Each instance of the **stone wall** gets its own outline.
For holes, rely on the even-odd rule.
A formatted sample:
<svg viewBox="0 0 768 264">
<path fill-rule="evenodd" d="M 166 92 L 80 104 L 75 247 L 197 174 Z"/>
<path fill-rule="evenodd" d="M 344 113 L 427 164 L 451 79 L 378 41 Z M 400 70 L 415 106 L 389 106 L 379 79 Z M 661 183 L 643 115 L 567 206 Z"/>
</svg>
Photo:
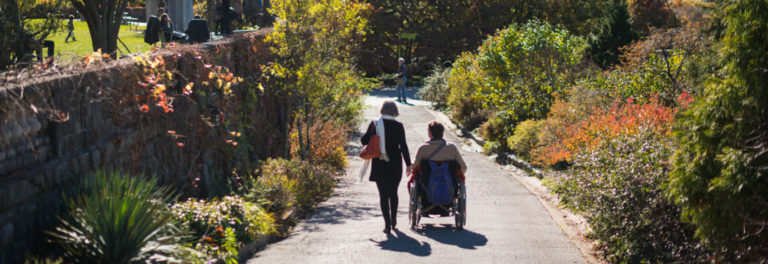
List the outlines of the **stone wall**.
<svg viewBox="0 0 768 264">
<path fill-rule="evenodd" d="M 218 160 L 215 154 L 186 161 L 190 155 L 197 157 L 205 146 L 192 146 L 182 149 L 175 147 L 173 142 L 167 139 L 166 131 L 173 128 L 172 123 L 183 123 L 200 112 L 181 101 L 176 107 L 177 114 L 163 119 L 141 118 L 134 120 L 124 120 L 117 118 L 122 110 L 115 108 L 113 103 L 99 95 L 107 89 L 136 84 L 126 84 L 125 72 L 137 70 L 133 58 L 126 58 L 89 69 L 62 71 L 49 70 L 44 72 L 21 74 L 11 78 L 6 75 L 0 82 L 0 184 L 0 263 L 16 263 L 22 261 L 29 250 L 36 251 L 44 250 L 46 236 L 40 231 L 49 228 L 61 208 L 62 192 L 76 185 L 84 174 L 103 167 L 117 167 L 123 170 L 151 173 L 163 184 L 175 184 L 183 188 L 193 170 L 197 160 L 205 159 L 201 166 L 225 165 L 222 171 L 229 169 L 226 160 Z M 204 54 L 225 51 L 226 65 L 235 71 L 249 71 L 255 65 L 264 64 L 271 59 L 265 45 L 242 50 L 232 48 L 237 41 L 263 42 L 266 30 L 229 39 L 192 46 L 185 46 L 162 50 L 153 55 L 164 56 L 169 64 L 177 63 L 172 58 L 183 52 Z M 202 130 L 199 123 L 190 123 L 191 129 Z M 242 52 L 268 54 L 257 56 L 244 56 Z M 189 66 L 177 64 L 172 68 L 181 69 Z"/>
</svg>

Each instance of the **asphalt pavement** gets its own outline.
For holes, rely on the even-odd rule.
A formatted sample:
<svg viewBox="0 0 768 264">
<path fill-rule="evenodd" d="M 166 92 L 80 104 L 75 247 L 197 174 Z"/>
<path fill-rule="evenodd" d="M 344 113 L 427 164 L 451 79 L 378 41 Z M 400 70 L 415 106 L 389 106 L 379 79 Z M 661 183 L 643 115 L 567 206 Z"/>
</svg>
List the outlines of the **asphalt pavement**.
<svg viewBox="0 0 768 264">
<path fill-rule="evenodd" d="M 586 263 L 580 252 L 553 220 L 537 198 L 506 170 L 486 157 L 463 144 L 455 135 L 446 133 L 445 138 L 458 145 L 468 166 L 467 179 L 467 217 L 465 230 L 455 230 L 453 217 L 421 218 L 421 228 L 416 231 L 408 229 L 408 193 L 405 187 L 405 176 L 399 187 L 399 198 L 398 228 L 389 235 L 383 233 L 384 224 L 379 207 L 377 190 L 375 184 L 366 180 L 359 182 L 359 171 L 362 161 L 357 155 L 361 148 L 359 138 L 370 120 L 378 118 L 378 110 L 383 100 L 394 99 L 395 91 L 391 88 L 374 91 L 367 96 L 363 122 L 358 129 L 358 134 L 347 146 L 349 166 L 333 196 L 321 204 L 312 215 L 298 224 L 286 239 L 270 245 L 253 256 L 247 263 L 447 263 Z M 396 119 L 404 124 L 409 148 L 413 157 L 419 145 L 428 140 L 427 124 L 436 118 L 424 102 L 412 98 L 415 90 L 409 90 L 409 104 L 398 104 L 400 116 Z"/>
</svg>

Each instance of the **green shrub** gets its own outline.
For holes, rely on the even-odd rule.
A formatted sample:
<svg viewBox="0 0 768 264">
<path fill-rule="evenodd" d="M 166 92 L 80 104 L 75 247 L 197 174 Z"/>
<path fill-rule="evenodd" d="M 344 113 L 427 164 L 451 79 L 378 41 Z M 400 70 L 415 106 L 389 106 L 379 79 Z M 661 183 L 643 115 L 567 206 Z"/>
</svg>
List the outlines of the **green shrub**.
<svg viewBox="0 0 768 264">
<path fill-rule="evenodd" d="M 433 70 L 432 74 L 425 79 L 425 86 L 416 94 L 422 99 L 432 102 L 433 107 L 439 110 L 445 110 L 448 106 L 448 96 L 450 93 L 450 87 L 448 84 L 448 78 L 452 68 L 437 68 Z"/>
<path fill-rule="evenodd" d="M 325 162 L 330 166 L 335 169 L 342 169 L 346 168 L 347 164 L 347 154 L 343 147 L 337 147 L 331 154 L 327 159 Z"/>
<path fill-rule="evenodd" d="M 557 92 L 574 84 L 581 72 L 581 51 L 585 45 L 584 40 L 562 29 L 537 20 L 533 20 L 525 24 L 513 24 L 485 40 L 475 53 L 464 53 L 454 63 L 447 80 L 447 84 L 450 89 L 447 105 L 451 110 L 451 117 L 464 127 L 471 130 L 491 118 L 498 125 L 490 139 L 504 142 L 518 122 L 533 118 L 540 119 L 546 116 Z"/>
<path fill-rule="evenodd" d="M 503 138 L 506 131 L 503 121 L 497 118 L 492 118 L 480 125 L 478 129 L 478 133 L 483 139 L 491 141 L 499 141 Z M 499 142 L 500 145 L 504 143 Z"/>
<path fill-rule="evenodd" d="M 680 221 L 681 209 L 669 200 L 661 187 L 671 168 L 667 162 L 675 148 L 673 143 L 667 138 L 648 131 L 642 131 L 636 134 L 620 137 L 610 141 L 606 141 L 593 151 L 576 155 L 569 173 L 558 180 L 556 189 L 566 205 L 582 213 L 588 221 L 592 229 L 591 236 L 599 240 L 599 246 L 608 261 L 615 263 L 649 263 L 678 262 L 687 263 L 703 260 L 706 252 L 694 236 L 694 227 Z"/>
<path fill-rule="evenodd" d="M 79 263 L 130 263 L 168 260 L 182 250 L 177 244 L 181 238 L 178 231 L 172 224 L 172 219 L 165 202 L 171 198 L 168 188 L 159 188 L 155 179 L 146 179 L 137 176 L 123 175 L 118 172 L 101 170 L 86 179 L 85 187 L 79 196 L 70 199 L 69 216 L 61 219 L 61 225 L 52 232 L 49 232 L 66 251 L 64 256 L 67 261 Z"/>
<path fill-rule="evenodd" d="M 484 145 L 483 146 L 483 151 L 484 153 L 489 155 L 494 153 L 498 153 L 501 151 L 502 147 L 497 141 L 486 141 Z"/>
<path fill-rule="evenodd" d="M 638 38 L 637 34 L 632 29 L 630 22 L 630 16 L 626 0 L 611 0 L 604 4 L 605 16 L 597 21 L 594 31 L 591 35 L 589 47 L 586 51 L 593 61 L 603 68 L 608 68 L 613 65 L 618 63 L 621 53 L 621 48 L 629 44 Z"/>
<path fill-rule="evenodd" d="M 702 97 L 695 100 L 691 108 L 678 118 L 676 133 L 680 148 L 674 158 L 674 170 L 671 174 L 668 189 L 676 203 L 682 207 L 684 220 L 697 226 L 696 234 L 714 251 L 719 252 L 719 261 L 735 263 L 764 262 L 768 257 L 768 234 L 765 230 L 768 217 L 766 198 L 768 191 L 768 155 L 768 121 L 768 72 L 764 69 L 768 63 L 768 15 L 768 2 L 752 0 L 718 2 L 716 18 L 722 28 L 719 41 L 714 48 L 714 65 L 708 66 L 720 71 L 699 85 L 703 91 Z"/>
<path fill-rule="evenodd" d="M 454 63 L 447 80 L 450 91 L 447 104 L 450 109 L 449 113 L 452 119 L 464 128 L 468 130 L 473 130 L 489 119 L 493 112 L 488 109 L 483 107 L 482 103 L 476 96 L 477 89 L 484 77 L 484 73 L 480 68 L 476 56 L 470 53 L 463 53 Z"/>
<path fill-rule="evenodd" d="M 476 94 L 485 107 L 498 111 L 497 118 L 504 120 L 504 126 L 511 132 L 516 123 L 533 118 L 538 119 L 545 118 L 554 99 L 553 94 L 574 84 L 582 67 L 581 52 L 586 43 L 581 37 L 571 34 L 567 30 L 536 20 L 532 20 L 525 24 L 513 24 L 485 40 L 477 53 L 478 66 L 484 73 L 485 77 L 477 88 Z M 512 134 L 505 134 L 504 139 Z"/>
<path fill-rule="evenodd" d="M 508 147 L 519 156 L 529 161 L 531 156 L 530 154 L 531 150 L 538 144 L 538 134 L 542 125 L 542 121 L 532 120 L 525 120 L 516 126 L 513 136 L 508 137 L 507 140 Z"/>
<path fill-rule="evenodd" d="M 192 243 L 195 244 L 195 248 L 209 257 L 214 257 L 222 260 L 237 259 L 238 249 L 241 245 L 275 232 L 274 219 L 262 208 L 256 204 L 247 202 L 242 198 L 235 196 L 227 196 L 220 199 L 215 199 L 210 201 L 190 199 L 184 202 L 175 204 L 171 208 L 174 217 L 175 225 L 183 227 L 192 232 Z"/>
<path fill-rule="evenodd" d="M 282 218 L 284 213 L 286 212 L 296 204 L 297 186 L 297 180 L 289 178 L 289 177 L 285 172 L 267 171 L 262 167 L 261 174 L 255 179 L 255 183 L 253 191 L 254 193 L 253 197 L 255 202 L 262 204 L 267 211 L 275 214 L 278 218 Z"/>
<path fill-rule="evenodd" d="M 296 203 L 296 207 L 307 212 L 318 203 L 328 197 L 332 192 L 335 185 L 335 171 L 326 166 L 317 164 L 311 164 L 305 161 L 278 159 L 269 159 L 263 163 L 259 172 L 257 190 L 260 195 L 259 200 L 268 204 L 264 205 L 272 212 L 283 213 L 290 206 Z"/>
</svg>

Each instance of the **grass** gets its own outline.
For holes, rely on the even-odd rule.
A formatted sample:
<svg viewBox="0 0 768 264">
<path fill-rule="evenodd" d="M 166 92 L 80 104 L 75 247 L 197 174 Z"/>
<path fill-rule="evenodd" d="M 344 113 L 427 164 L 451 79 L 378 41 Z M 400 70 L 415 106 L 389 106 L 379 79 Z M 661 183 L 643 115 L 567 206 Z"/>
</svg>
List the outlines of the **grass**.
<svg viewBox="0 0 768 264">
<path fill-rule="evenodd" d="M 92 44 L 89 30 L 86 21 L 74 21 L 74 34 L 77 41 L 72 42 L 70 37 L 70 42 L 64 42 L 68 32 L 66 26 L 67 21 L 65 20 L 62 28 L 46 39 L 51 40 L 55 42 L 55 52 L 62 60 L 66 61 L 74 57 L 81 57 L 92 52 Z M 143 36 L 144 27 L 139 27 L 138 31 L 129 30 L 129 25 L 122 25 L 119 34 L 119 39 L 123 41 L 128 48 L 130 52 L 126 52 L 125 47 L 118 41 L 119 50 L 121 54 L 142 53 L 151 50 L 152 45 L 144 43 Z"/>
</svg>

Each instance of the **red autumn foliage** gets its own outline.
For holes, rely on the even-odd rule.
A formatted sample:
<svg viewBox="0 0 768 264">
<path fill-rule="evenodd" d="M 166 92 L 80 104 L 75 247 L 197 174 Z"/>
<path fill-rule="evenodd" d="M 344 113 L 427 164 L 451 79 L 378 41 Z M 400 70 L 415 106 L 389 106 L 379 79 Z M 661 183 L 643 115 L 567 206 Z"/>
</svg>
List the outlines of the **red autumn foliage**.
<svg viewBox="0 0 768 264">
<path fill-rule="evenodd" d="M 536 164 L 546 166 L 552 166 L 559 162 L 570 162 L 575 154 L 593 150 L 604 141 L 609 141 L 621 136 L 637 134 L 641 130 L 650 130 L 658 134 L 665 135 L 669 133 L 677 108 L 667 107 L 660 103 L 657 97 L 653 97 L 646 103 L 636 103 L 631 97 L 625 101 L 617 101 L 608 109 L 594 108 L 592 113 L 582 119 L 578 120 L 560 118 L 559 122 L 550 122 L 549 127 L 553 125 L 560 129 L 551 129 L 545 134 L 540 136 L 540 144 L 532 152 L 533 159 Z M 680 95 L 680 105 L 685 106 L 693 100 L 686 92 Z M 558 102 L 562 105 L 553 105 L 553 110 L 557 111 L 557 107 L 567 109 L 569 104 L 565 102 Z M 542 140 L 542 136 L 550 136 L 556 139 Z"/>
</svg>

